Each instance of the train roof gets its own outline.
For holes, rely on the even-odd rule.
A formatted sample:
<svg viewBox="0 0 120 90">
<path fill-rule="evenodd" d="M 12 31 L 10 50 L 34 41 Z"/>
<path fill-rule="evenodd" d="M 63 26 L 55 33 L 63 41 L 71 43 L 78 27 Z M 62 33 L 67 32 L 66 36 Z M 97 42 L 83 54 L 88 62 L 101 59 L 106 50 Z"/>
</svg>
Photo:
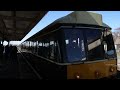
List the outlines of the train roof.
<svg viewBox="0 0 120 90">
<path fill-rule="evenodd" d="M 55 29 L 61 26 L 74 25 L 82 26 L 91 27 L 100 27 L 109 28 L 111 31 L 111 27 L 104 23 L 103 23 L 102 19 L 102 15 L 100 14 L 90 12 L 82 11 L 77 11 L 73 12 L 69 14 L 66 16 L 60 18 L 56 20 L 52 23 L 50 24 L 46 27 L 31 37 L 26 40 L 29 40 L 38 36 L 41 34 L 48 32 L 51 30 Z"/>
<path fill-rule="evenodd" d="M 77 11 L 73 12 L 65 16 L 60 18 L 53 22 L 54 24 L 57 23 L 65 23 L 78 24 L 82 24 L 95 25 L 104 27 L 112 29 L 111 28 L 111 27 L 104 23 L 102 19 L 102 15 L 100 14 L 95 13 L 91 12 L 81 11 Z"/>
</svg>

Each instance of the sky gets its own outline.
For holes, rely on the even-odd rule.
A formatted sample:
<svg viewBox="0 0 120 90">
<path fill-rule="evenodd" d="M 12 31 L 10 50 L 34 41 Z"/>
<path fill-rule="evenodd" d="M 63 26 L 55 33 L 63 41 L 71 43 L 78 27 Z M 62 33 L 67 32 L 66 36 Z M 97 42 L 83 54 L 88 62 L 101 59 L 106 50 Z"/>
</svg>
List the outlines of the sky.
<svg viewBox="0 0 120 90">
<path fill-rule="evenodd" d="M 57 19 L 67 15 L 71 13 L 72 12 L 74 11 L 49 11 L 41 20 L 40 22 L 39 20 L 39 23 L 25 36 L 22 40 L 18 42 L 13 42 L 15 41 L 9 43 L 15 44 L 19 44 L 22 43 L 22 42 L 36 33 L 44 28 L 51 23 Z M 89 11 L 92 12 L 97 13 L 102 15 L 102 18 L 103 22 L 110 26 L 112 29 L 112 31 L 115 31 L 116 28 L 120 27 L 120 11 Z"/>
</svg>

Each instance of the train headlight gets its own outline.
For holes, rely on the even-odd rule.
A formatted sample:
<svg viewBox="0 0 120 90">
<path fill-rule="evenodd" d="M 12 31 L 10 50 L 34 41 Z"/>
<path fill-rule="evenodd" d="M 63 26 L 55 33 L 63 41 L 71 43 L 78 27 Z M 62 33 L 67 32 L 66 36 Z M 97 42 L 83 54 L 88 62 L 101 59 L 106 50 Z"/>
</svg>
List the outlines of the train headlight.
<svg viewBox="0 0 120 90">
<path fill-rule="evenodd" d="M 80 75 L 79 74 L 75 74 L 75 77 L 76 79 L 80 79 Z"/>
<path fill-rule="evenodd" d="M 114 71 L 114 67 L 110 67 L 110 72 L 113 72 Z"/>
<path fill-rule="evenodd" d="M 78 75 L 75 76 L 77 77 L 75 78 L 80 79 L 80 76 Z"/>
</svg>

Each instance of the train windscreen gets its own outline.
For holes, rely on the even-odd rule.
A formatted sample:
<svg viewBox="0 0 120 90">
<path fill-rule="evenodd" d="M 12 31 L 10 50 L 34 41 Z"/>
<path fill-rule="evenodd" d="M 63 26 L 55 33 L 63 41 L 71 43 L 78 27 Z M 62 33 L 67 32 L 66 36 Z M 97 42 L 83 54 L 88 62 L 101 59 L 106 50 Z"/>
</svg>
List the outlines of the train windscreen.
<svg viewBox="0 0 120 90">
<path fill-rule="evenodd" d="M 66 29 L 64 30 L 65 34 L 65 38 L 66 48 L 67 58 L 68 62 L 78 62 L 84 60 L 86 60 L 85 50 L 84 39 L 83 32 L 81 30 L 77 29 Z"/>
<path fill-rule="evenodd" d="M 65 36 L 66 52 L 68 62 L 78 62 L 86 60 L 89 61 L 102 60 L 104 59 L 106 54 L 104 48 L 102 36 L 103 36 L 102 34 L 102 30 L 97 28 L 67 28 L 65 29 L 64 30 Z"/>
<path fill-rule="evenodd" d="M 103 45 L 102 44 L 102 30 L 100 29 L 90 28 L 92 29 L 84 29 L 85 36 L 86 38 L 87 50 L 87 54 L 88 60 L 103 60 L 104 58 L 104 54 L 105 54 Z"/>
</svg>

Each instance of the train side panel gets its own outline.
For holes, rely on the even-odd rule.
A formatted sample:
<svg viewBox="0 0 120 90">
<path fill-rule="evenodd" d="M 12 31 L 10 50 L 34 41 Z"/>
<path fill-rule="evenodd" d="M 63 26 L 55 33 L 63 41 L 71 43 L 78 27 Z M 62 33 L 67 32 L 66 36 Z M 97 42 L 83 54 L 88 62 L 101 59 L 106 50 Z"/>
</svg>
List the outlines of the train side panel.
<svg viewBox="0 0 120 90">
<path fill-rule="evenodd" d="M 34 59 L 29 60 L 29 61 L 32 65 L 37 71 L 39 73 L 43 79 L 53 80 L 56 79 L 67 79 L 67 66 L 65 65 L 59 65 L 46 60 L 42 58 L 39 58 L 37 59 L 32 60 Z"/>
</svg>

